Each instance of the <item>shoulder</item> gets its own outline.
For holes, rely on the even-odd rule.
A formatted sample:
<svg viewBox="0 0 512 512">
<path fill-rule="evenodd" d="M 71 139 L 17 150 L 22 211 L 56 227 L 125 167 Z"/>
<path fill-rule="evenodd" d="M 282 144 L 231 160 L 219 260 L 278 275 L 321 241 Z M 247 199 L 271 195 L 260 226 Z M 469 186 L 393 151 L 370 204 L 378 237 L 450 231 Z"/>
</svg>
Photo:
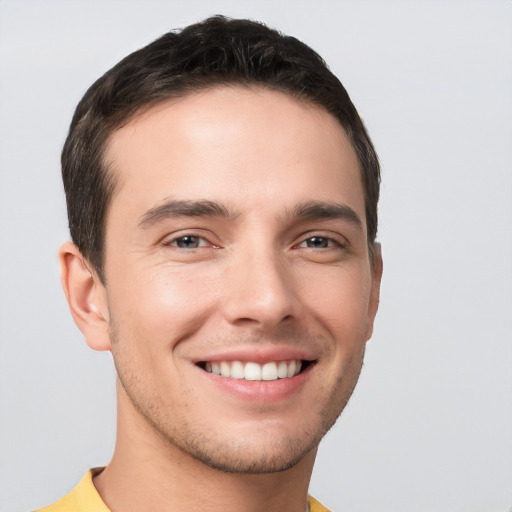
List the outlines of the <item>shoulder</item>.
<svg viewBox="0 0 512 512">
<path fill-rule="evenodd" d="M 110 512 L 102 500 L 95 488 L 92 480 L 94 476 L 100 472 L 103 468 L 89 470 L 76 487 L 59 501 L 46 507 L 38 509 L 35 512 Z M 309 512 L 331 512 L 314 498 L 310 496 L 308 498 Z"/>
<path fill-rule="evenodd" d="M 95 488 L 92 480 L 94 475 L 101 471 L 102 467 L 88 471 L 76 487 L 72 491 L 57 502 L 44 508 L 38 509 L 35 512 L 110 512 L 102 500 Z"/>
<path fill-rule="evenodd" d="M 330 512 L 329 510 L 314 498 L 312 496 L 308 496 L 309 511 L 312 512 Z"/>
</svg>

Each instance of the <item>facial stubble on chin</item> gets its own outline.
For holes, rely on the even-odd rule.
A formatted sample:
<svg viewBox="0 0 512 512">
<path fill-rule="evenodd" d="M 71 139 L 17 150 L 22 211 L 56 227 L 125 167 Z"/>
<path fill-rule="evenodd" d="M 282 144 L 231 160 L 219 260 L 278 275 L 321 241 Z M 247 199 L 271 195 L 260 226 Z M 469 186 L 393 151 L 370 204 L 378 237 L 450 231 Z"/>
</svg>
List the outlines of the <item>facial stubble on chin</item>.
<svg viewBox="0 0 512 512">
<path fill-rule="evenodd" d="M 143 379 L 124 363 L 120 348 L 123 342 L 119 339 L 115 324 L 111 316 L 110 329 L 110 337 L 112 344 L 112 352 L 118 378 L 124 392 L 132 405 L 164 444 L 171 448 L 170 453 L 176 449 L 213 469 L 227 473 L 248 474 L 265 474 L 285 471 L 296 465 L 311 451 L 317 448 L 320 441 L 335 423 L 349 401 L 358 379 L 363 363 L 364 349 L 347 362 L 344 373 L 340 374 L 331 390 L 325 392 L 317 413 L 317 418 L 312 425 L 290 436 L 269 440 L 263 453 L 250 446 L 250 440 L 230 438 L 223 440 L 211 434 L 211 430 L 192 425 L 187 419 L 183 419 L 177 424 L 171 423 L 172 411 L 167 411 L 152 398 Z M 344 391 L 334 404 L 331 399 L 340 390 Z M 311 414 L 311 410 L 304 410 L 303 415 Z"/>
</svg>

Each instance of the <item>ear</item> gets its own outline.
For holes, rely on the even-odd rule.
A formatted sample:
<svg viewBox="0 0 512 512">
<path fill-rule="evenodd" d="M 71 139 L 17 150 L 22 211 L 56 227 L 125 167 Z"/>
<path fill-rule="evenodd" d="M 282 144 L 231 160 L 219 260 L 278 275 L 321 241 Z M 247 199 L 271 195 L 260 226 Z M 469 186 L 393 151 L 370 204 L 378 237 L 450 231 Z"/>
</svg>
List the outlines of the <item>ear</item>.
<svg viewBox="0 0 512 512">
<path fill-rule="evenodd" d="M 368 313 L 368 321 L 366 339 L 369 340 L 372 335 L 375 317 L 378 309 L 380 297 L 380 288 L 383 270 L 383 264 L 381 246 L 378 242 L 373 243 L 373 255 L 370 260 L 370 263 L 372 267 L 372 277 Z"/>
<path fill-rule="evenodd" d="M 66 241 L 59 249 L 59 257 L 61 273 L 61 282 L 71 313 L 76 324 L 85 337 L 87 343 L 92 349 L 101 351 L 110 350 L 109 315 L 106 291 L 97 274 L 88 263 L 74 244 Z"/>
</svg>

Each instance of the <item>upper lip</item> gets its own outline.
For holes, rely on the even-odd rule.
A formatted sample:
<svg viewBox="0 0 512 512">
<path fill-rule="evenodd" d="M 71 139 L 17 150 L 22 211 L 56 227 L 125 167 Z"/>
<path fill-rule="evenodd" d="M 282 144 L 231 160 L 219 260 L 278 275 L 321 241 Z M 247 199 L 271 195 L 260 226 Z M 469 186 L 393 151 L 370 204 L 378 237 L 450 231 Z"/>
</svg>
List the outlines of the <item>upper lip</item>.
<svg viewBox="0 0 512 512">
<path fill-rule="evenodd" d="M 251 345 L 242 347 L 216 351 L 211 353 L 207 353 L 199 357 L 192 358 L 194 363 L 206 362 L 229 361 L 254 362 L 261 364 L 274 361 L 280 361 L 299 360 L 312 361 L 318 358 L 311 350 L 296 347 L 284 346 L 274 346 L 268 347 Z"/>
</svg>

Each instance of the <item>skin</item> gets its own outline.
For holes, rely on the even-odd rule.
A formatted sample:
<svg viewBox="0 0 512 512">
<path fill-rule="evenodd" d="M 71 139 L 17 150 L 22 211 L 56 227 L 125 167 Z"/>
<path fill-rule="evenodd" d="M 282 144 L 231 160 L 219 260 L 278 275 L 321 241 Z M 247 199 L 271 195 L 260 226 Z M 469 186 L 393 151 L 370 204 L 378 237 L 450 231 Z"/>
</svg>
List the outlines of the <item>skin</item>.
<svg viewBox="0 0 512 512">
<path fill-rule="evenodd" d="M 92 349 L 112 351 L 118 375 L 118 439 L 112 461 L 94 483 L 111 510 L 167 510 L 170 502 L 175 510 L 213 510 L 233 511 L 284 510 L 302 512 L 318 443 L 343 410 L 357 381 L 377 308 L 382 267 L 379 249 L 371 262 L 367 243 L 364 195 L 357 158 L 344 131 L 335 118 L 319 108 L 277 92 L 258 88 L 222 87 L 161 103 L 140 114 L 111 136 L 106 156 L 120 179 L 106 218 L 105 287 L 71 242 L 61 247 L 62 281 L 74 318 Z M 299 359 L 309 360 L 308 369 L 294 378 L 265 382 L 238 381 L 205 372 L 204 361 L 219 360 L 265 361 Z"/>
</svg>

